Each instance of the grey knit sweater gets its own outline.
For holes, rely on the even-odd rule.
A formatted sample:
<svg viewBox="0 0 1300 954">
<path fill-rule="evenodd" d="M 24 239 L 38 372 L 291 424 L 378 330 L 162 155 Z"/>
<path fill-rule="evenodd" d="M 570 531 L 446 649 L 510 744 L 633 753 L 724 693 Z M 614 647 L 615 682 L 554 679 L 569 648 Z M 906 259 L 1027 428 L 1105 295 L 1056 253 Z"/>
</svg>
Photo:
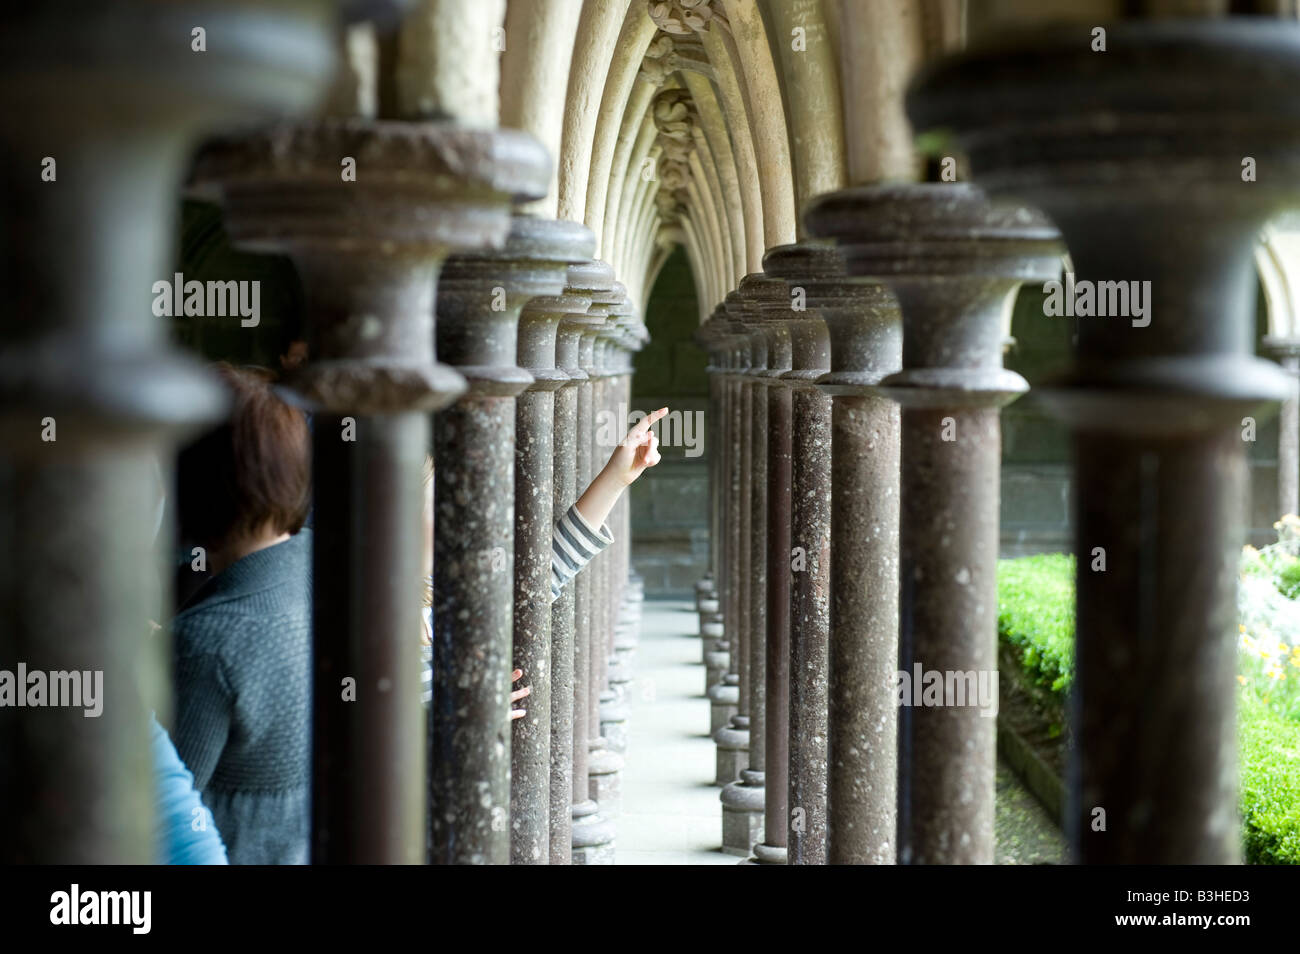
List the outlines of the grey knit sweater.
<svg viewBox="0 0 1300 954">
<path fill-rule="evenodd" d="M 173 621 L 177 706 L 173 739 L 225 841 L 231 864 L 306 864 L 309 859 L 311 676 L 311 531 L 304 529 L 288 540 L 245 556 L 200 587 Z"/>
</svg>

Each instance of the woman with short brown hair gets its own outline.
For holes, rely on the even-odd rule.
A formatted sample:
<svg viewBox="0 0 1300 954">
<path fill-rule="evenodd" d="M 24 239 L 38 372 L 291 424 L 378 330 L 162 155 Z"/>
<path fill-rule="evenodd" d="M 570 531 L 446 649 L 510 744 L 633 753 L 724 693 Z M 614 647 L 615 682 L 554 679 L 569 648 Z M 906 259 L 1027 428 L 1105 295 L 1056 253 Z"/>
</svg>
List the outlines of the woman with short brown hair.
<svg viewBox="0 0 1300 954">
<path fill-rule="evenodd" d="M 222 365 L 218 369 L 234 398 L 229 420 L 182 451 L 178 463 L 178 516 L 182 538 L 199 550 L 212 576 L 190 597 L 172 622 L 177 699 L 173 739 L 226 843 L 231 864 L 307 863 L 309 839 L 311 676 L 311 532 L 303 527 L 310 504 L 310 437 L 305 414 L 278 398 L 266 373 Z"/>
</svg>

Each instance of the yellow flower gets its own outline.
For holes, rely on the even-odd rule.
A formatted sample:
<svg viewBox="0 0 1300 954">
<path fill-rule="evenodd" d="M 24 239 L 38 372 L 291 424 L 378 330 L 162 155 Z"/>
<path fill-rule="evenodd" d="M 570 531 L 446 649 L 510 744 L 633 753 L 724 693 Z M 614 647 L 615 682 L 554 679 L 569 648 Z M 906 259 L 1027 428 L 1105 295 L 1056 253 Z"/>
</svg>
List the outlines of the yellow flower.
<svg viewBox="0 0 1300 954">
<path fill-rule="evenodd" d="M 1238 682 L 1242 685 L 1246 685 L 1248 679 L 1243 675 L 1237 675 Z"/>
<path fill-rule="evenodd" d="M 1239 633 L 1243 633 L 1244 634 L 1246 632 L 1246 628 L 1244 624 L 1239 624 Z"/>
</svg>

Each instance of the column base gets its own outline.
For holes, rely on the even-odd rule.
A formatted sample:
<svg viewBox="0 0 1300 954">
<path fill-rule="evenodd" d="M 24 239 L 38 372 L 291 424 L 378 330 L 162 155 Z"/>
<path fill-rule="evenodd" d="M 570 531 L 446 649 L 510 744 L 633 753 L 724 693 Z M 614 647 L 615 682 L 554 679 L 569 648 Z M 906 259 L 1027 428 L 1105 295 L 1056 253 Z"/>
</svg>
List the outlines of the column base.
<svg viewBox="0 0 1300 954">
<path fill-rule="evenodd" d="M 627 685 L 632 681 L 631 660 L 628 656 L 616 651 L 609 659 L 607 663 L 607 678 L 610 688 L 622 698 L 625 694 Z"/>
<path fill-rule="evenodd" d="M 763 837 L 765 790 L 762 773 L 745 769 L 742 780 L 728 784 L 719 797 L 722 803 L 722 852 L 747 859 Z"/>
<path fill-rule="evenodd" d="M 737 711 L 739 696 L 739 687 L 719 683 L 708 688 L 706 694 L 710 702 L 710 734 L 716 738 L 719 731 L 730 724 Z"/>
<path fill-rule="evenodd" d="M 720 639 L 716 641 L 717 648 L 713 651 L 704 654 L 706 693 L 715 687 L 724 684 L 726 675 L 730 664 L 730 655 L 729 648 L 724 648 L 722 639 Z"/>
<path fill-rule="evenodd" d="M 716 605 L 717 597 L 715 583 L 709 575 L 696 582 L 695 586 L 695 603 L 697 612 L 706 612 L 704 606 L 705 602 L 712 602 Z"/>
<path fill-rule="evenodd" d="M 738 728 L 729 724 L 718 729 L 713 736 L 716 746 L 716 768 L 715 785 L 726 786 L 741 779 L 741 773 L 749 767 L 749 734 L 746 721 L 746 728 Z"/>
<path fill-rule="evenodd" d="M 616 698 L 606 701 L 602 700 L 600 708 L 600 734 L 606 741 L 608 749 L 621 755 L 626 752 L 628 711 L 624 694 L 616 694 Z"/>
<path fill-rule="evenodd" d="M 599 747 L 590 750 L 588 768 L 589 776 L 588 785 L 589 797 L 597 803 L 601 812 L 607 819 L 614 820 L 621 812 L 621 770 L 624 764 L 622 756 L 606 745 L 603 738 Z"/>
<path fill-rule="evenodd" d="M 612 822 L 601 814 L 596 803 L 590 800 L 572 806 L 572 865 L 613 865 L 615 858 L 615 828 Z"/>
<path fill-rule="evenodd" d="M 753 846 L 753 855 L 740 864 L 763 865 L 788 865 L 788 854 L 786 846 L 770 846 L 764 843 L 758 843 Z"/>
<path fill-rule="evenodd" d="M 700 634 L 702 642 L 702 661 L 708 666 L 710 655 L 718 653 L 720 643 L 724 636 L 724 623 L 712 613 L 708 614 L 701 613 Z"/>
</svg>

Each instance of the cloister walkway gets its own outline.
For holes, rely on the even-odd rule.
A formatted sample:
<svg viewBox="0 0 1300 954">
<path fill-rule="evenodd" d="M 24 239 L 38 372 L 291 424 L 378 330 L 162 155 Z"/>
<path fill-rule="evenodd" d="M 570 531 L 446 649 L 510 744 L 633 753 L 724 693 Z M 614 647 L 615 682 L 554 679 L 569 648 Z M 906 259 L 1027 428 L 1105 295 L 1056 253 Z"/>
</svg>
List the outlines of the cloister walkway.
<svg viewBox="0 0 1300 954">
<path fill-rule="evenodd" d="M 622 814 L 617 823 L 616 864 L 736 864 L 739 859 L 721 851 L 719 788 L 713 785 L 716 746 L 708 734 L 709 703 L 703 693 L 704 669 L 700 661 L 698 617 L 693 604 L 686 601 L 646 600 L 629 701 L 628 743 L 622 781 Z M 1062 863 L 1066 854 L 1063 838 L 1039 803 L 999 759 L 995 826 L 997 864 Z"/>
</svg>

